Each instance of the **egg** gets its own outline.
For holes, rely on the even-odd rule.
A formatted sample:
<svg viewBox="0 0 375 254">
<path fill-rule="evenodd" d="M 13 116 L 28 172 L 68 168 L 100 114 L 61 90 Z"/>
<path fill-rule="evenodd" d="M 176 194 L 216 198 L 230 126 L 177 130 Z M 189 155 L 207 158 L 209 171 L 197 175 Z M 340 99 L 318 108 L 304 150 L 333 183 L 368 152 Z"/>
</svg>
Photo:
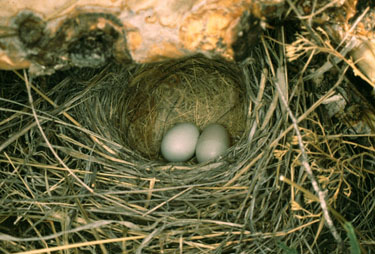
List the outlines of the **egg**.
<svg viewBox="0 0 375 254">
<path fill-rule="evenodd" d="M 222 125 L 218 124 L 210 124 L 203 130 L 198 140 L 196 148 L 196 156 L 199 163 L 205 162 L 212 159 L 216 158 L 223 154 L 229 147 L 230 143 L 229 135 L 226 129 Z"/>
<path fill-rule="evenodd" d="M 191 123 L 179 123 L 174 126 L 167 131 L 162 140 L 161 145 L 161 152 L 163 157 L 167 160 L 171 162 L 183 162 L 188 160 L 194 155 L 196 146 L 198 141 L 199 133 L 199 129 L 195 124 Z"/>
</svg>

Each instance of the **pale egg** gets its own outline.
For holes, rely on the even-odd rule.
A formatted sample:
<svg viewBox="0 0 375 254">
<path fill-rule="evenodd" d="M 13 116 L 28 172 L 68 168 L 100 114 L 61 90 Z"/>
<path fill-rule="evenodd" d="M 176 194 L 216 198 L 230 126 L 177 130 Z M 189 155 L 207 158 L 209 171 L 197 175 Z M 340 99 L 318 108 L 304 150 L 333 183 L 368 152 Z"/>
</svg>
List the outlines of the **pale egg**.
<svg viewBox="0 0 375 254">
<path fill-rule="evenodd" d="M 168 130 L 162 140 L 161 147 L 161 152 L 163 157 L 167 160 L 171 162 L 181 162 L 186 161 L 194 155 L 199 135 L 199 129 L 195 124 L 191 123 L 179 123 L 174 126 Z"/>
<path fill-rule="evenodd" d="M 222 125 L 218 124 L 209 124 L 203 131 L 201 135 L 198 140 L 196 148 L 196 156 L 199 163 L 214 159 L 221 155 L 228 149 L 230 144 L 230 140 L 229 135 L 226 129 Z"/>
</svg>

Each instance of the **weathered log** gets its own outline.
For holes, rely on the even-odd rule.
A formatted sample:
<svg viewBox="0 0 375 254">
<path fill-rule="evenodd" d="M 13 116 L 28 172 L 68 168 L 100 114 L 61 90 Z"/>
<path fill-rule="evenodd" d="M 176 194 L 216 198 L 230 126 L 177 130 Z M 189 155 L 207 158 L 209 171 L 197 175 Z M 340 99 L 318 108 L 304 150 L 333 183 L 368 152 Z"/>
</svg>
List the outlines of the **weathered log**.
<svg viewBox="0 0 375 254">
<path fill-rule="evenodd" d="M 230 60 L 243 60 L 261 31 L 269 20 L 292 17 L 300 20 L 302 25 L 306 22 L 324 27 L 329 35 L 337 43 L 350 36 L 365 38 L 372 36 L 374 16 L 374 10 L 367 10 L 366 16 L 353 26 L 353 18 L 365 10 L 367 4 L 359 3 L 355 0 L 331 1 L 309 1 L 266 0 L 166 0 L 162 1 L 152 0 L 113 0 L 41 1 L 37 0 L 23 1 L 10 1 L 0 0 L 0 69 L 30 68 L 30 72 L 37 75 L 51 73 L 58 69 L 66 68 L 71 66 L 92 67 L 104 65 L 109 59 L 113 58 L 120 62 L 133 61 L 140 63 L 152 62 L 170 58 L 178 58 L 198 53 L 202 53 L 209 57 L 218 55 Z"/>
<path fill-rule="evenodd" d="M 112 1 L 108 0 L 82 1 L 7 1 L 1 0 L 0 18 L 1 35 L 0 42 L 0 69 L 12 69 L 30 67 L 31 72 L 37 74 L 50 73 L 55 70 L 70 66 L 96 66 L 105 64 L 108 59 L 112 57 L 121 62 L 131 60 L 139 63 L 156 61 L 167 58 L 177 58 L 197 53 L 203 53 L 209 56 L 219 55 L 230 60 L 236 57 L 233 47 L 241 48 L 236 42 L 238 38 L 254 38 L 259 32 L 259 24 L 258 20 L 267 14 L 274 15 L 274 6 L 284 4 L 279 0 L 263 1 L 253 0 L 189 0 L 185 1 L 175 0 L 158 1 L 154 0 L 144 0 Z M 249 19 L 254 20 L 253 24 L 249 24 Z"/>
</svg>

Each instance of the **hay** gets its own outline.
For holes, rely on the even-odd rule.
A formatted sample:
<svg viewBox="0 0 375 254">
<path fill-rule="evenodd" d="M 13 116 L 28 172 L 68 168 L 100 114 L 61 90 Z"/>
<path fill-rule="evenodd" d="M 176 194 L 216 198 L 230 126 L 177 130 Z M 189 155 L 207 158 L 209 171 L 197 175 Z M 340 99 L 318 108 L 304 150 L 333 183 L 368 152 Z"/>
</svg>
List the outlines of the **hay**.
<svg viewBox="0 0 375 254">
<path fill-rule="evenodd" d="M 221 77 L 223 90 L 227 91 L 228 80 L 239 80 L 229 73 L 237 68 L 242 72 L 239 87 L 229 85 L 229 92 L 241 89 L 242 107 L 235 119 L 224 121 L 232 124 L 243 116 L 246 127 L 229 127 L 236 141 L 224 156 L 209 164 L 171 164 L 144 154 L 134 143 L 143 138 L 141 134 L 150 119 L 158 119 L 165 109 L 150 117 L 150 109 L 159 109 L 157 104 L 146 103 L 138 105 L 139 96 L 137 92 L 144 78 L 143 71 L 154 73 L 160 63 L 149 66 L 126 66 L 112 65 L 100 70 L 73 70 L 33 80 L 30 94 L 34 100 L 31 108 L 22 73 L 18 76 L 5 72 L 1 72 L 0 123 L 0 194 L 1 198 L 0 249 L 3 253 L 209 253 L 346 253 L 352 243 L 359 243 L 362 249 L 370 251 L 374 244 L 374 205 L 375 195 L 373 134 L 344 134 L 340 122 L 322 117 L 322 98 L 329 97 L 338 87 L 348 89 L 349 81 L 344 78 L 346 66 L 342 65 L 338 76 L 331 75 L 325 78 L 318 94 L 310 86 L 314 84 L 300 81 L 307 73 L 300 72 L 306 61 L 305 57 L 286 66 L 283 58 L 285 50 L 269 36 L 253 50 L 251 57 Z M 304 154 L 321 189 L 327 191 L 326 197 L 330 218 L 344 243 L 338 244 L 325 223 L 320 201 L 312 186 L 312 180 L 303 168 L 300 159 Z M 174 73 L 156 74 L 163 82 L 149 81 L 149 88 L 160 101 L 178 97 L 165 95 L 163 89 L 175 79 Z M 196 87 L 187 91 L 199 91 L 199 96 L 186 103 L 187 112 L 193 112 L 198 106 L 189 103 L 205 101 L 216 89 L 208 83 L 208 88 Z M 139 121 L 137 128 L 132 129 L 126 121 L 130 108 L 139 108 L 144 105 L 147 117 Z M 217 77 L 216 63 L 220 70 L 228 68 L 217 62 L 199 58 L 196 63 L 210 66 L 201 71 L 213 74 L 211 84 Z M 199 115 L 189 117 L 201 126 L 210 121 L 221 121 L 223 113 L 206 119 L 202 110 Z M 296 117 L 305 152 L 300 149 L 297 134 L 293 130 L 288 112 Z M 179 70 L 185 61 L 173 61 L 162 65 Z M 233 100 L 223 100 L 223 107 L 228 111 Z M 280 101 L 281 95 L 286 98 L 289 109 Z M 217 110 L 216 98 L 209 99 Z M 149 130 L 147 135 L 161 135 L 154 132 Z M 190 80 L 179 84 L 193 84 Z M 189 71 L 183 77 L 192 76 Z"/>
</svg>

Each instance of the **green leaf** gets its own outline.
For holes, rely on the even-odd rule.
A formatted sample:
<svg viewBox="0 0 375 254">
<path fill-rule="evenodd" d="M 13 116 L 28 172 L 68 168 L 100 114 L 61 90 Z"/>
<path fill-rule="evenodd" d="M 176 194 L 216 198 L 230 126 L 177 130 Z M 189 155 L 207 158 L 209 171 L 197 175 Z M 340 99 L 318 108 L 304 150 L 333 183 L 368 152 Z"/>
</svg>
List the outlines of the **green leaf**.
<svg viewBox="0 0 375 254">
<path fill-rule="evenodd" d="M 347 232 L 349 239 L 350 244 L 350 248 L 351 254 L 361 254 L 360 246 L 357 238 L 353 227 L 351 223 L 350 222 L 346 222 L 344 225 L 344 227 Z"/>
<path fill-rule="evenodd" d="M 282 242 L 278 242 L 278 246 L 282 249 L 284 250 L 284 254 L 298 254 L 297 250 L 289 247 L 284 243 Z"/>
</svg>

